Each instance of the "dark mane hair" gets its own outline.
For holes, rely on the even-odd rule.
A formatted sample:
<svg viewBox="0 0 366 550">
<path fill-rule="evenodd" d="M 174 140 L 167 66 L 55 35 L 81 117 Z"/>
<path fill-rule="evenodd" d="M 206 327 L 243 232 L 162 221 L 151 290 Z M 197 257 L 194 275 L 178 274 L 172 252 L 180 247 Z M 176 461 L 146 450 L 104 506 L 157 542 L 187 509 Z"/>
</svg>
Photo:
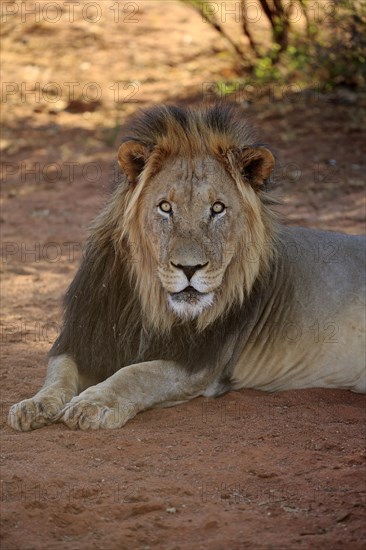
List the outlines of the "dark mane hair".
<svg viewBox="0 0 366 550">
<path fill-rule="evenodd" d="M 105 208 L 94 222 L 84 255 L 77 273 L 66 294 L 64 301 L 64 319 L 61 332 L 50 352 L 51 357 L 66 353 L 74 358 L 81 373 L 88 373 L 98 381 L 103 380 L 124 366 L 154 359 L 167 359 L 179 361 L 183 366 L 191 371 L 203 368 L 214 368 L 218 361 L 224 362 L 225 351 L 223 343 L 244 329 L 238 315 L 242 303 L 233 301 L 199 332 L 195 321 L 172 323 L 169 330 L 159 330 L 159 323 L 164 324 L 165 311 L 161 305 L 161 314 L 150 323 L 146 314 L 146 308 L 137 290 L 136 272 L 144 267 L 141 258 L 134 258 L 126 229 L 126 208 L 135 198 L 126 176 L 123 172 Z M 254 144 L 254 140 L 246 122 L 241 108 L 234 104 L 220 105 L 200 109 L 194 109 L 172 106 L 158 106 L 138 114 L 124 127 L 124 141 L 136 140 L 152 151 L 159 151 L 159 156 L 214 154 L 220 149 Z M 261 216 L 266 237 L 270 240 L 273 233 L 273 217 L 270 209 L 271 199 L 260 196 L 257 217 Z M 256 277 L 252 286 L 253 290 L 246 300 L 246 308 L 255 309 L 258 304 L 260 277 Z M 242 273 L 247 267 L 241 267 L 236 274 L 236 284 L 245 287 Z M 145 272 L 145 282 L 152 279 L 156 275 Z M 256 232 L 252 238 L 256 242 Z"/>
</svg>

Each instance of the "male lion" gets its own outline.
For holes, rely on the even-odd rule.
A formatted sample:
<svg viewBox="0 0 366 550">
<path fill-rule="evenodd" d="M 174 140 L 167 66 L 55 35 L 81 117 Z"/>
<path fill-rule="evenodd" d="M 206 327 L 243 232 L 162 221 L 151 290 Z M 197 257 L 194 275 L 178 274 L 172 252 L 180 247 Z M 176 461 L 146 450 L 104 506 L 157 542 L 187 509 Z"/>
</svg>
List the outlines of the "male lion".
<svg viewBox="0 0 366 550">
<path fill-rule="evenodd" d="M 234 105 L 221 105 L 198 110 L 166 106 L 151 109 L 137 116 L 127 128 L 118 156 L 122 175 L 106 207 L 95 221 L 81 265 L 66 295 L 63 329 L 51 350 L 45 385 L 36 395 L 13 406 L 8 421 L 14 429 L 27 431 L 61 420 L 71 428 L 118 428 L 140 411 L 157 406 L 171 406 L 199 396 L 216 396 L 232 389 L 252 388 L 270 391 L 312 387 L 345 388 L 359 392 L 365 391 L 364 337 L 365 327 L 363 288 L 365 242 L 362 238 L 308 229 L 283 227 L 275 222 L 272 199 L 266 184 L 274 166 L 274 158 L 269 150 L 255 142 L 239 107 Z"/>
</svg>

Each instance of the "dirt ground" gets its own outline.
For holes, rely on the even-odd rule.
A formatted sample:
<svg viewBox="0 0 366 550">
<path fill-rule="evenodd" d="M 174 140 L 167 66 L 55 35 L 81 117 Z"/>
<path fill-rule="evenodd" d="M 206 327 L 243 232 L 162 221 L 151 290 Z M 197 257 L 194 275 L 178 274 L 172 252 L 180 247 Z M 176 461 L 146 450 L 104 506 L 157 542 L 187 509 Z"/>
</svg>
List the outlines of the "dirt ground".
<svg viewBox="0 0 366 550">
<path fill-rule="evenodd" d="M 15 433 L 6 424 L 8 406 L 35 393 L 44 381 L 47 351 L 58 333 L 61 299 L 78 266 L 89 223 L 103 203 L 113 177 L 120 122 L 136 108 L 163 101 L 197 102 L 212 95 L 212 82 L 239 81 L 231 98 L 243 103 L 266 143 L 274 147 L 279 159 L 278 188 L 285 201 L 280 211 L 287 223 L 364 234 L 364 159 L 362 155 L 365 97 L 361 92 L 342 89 L 329 95 L 276 86 L 243 89 L 225 43 L 194 12 L 177 2 L 36 2 L 33 13 L 21 12 L 33 2 L 6 2 L 2 37 L 3 129 L 1 140 L 3 185 L 1 218 L 2 238 L 2 310 L 1 425 L 2 550 L 61 549 L 273 549 L 362 549 L 365 537 L 365 397 L 348 392 L 319 389 L 271 394 L 248 390 L 230 393 L 214 401 L 201 398 L 174 408 L 141 413 L 121 430 L 84 433 L 70 431 L 60 424 L 29 433 Z"/>
</svg>

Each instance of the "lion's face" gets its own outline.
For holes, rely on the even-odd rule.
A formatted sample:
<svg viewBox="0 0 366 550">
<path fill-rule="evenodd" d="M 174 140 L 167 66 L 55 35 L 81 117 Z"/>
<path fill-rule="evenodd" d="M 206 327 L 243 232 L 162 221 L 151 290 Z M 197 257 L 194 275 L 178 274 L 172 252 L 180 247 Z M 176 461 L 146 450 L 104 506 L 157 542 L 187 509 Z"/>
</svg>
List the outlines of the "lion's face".
<svg viewBox="0 0 366 550">
<path fill-rule="evenodd" d="M 241 199 L 235 183 L 220 163 L 212 157 L 192 159 L 170 159 L 158 173 L 151 178 L 142 197 L 142 225 L 145 229 L 150 250 L 156 262 L 156 270 L 170 308 L 179 316 L 185 318 L 194 318 L 215 302 L 215 297 L 222 284 L 227 267 L 236 251 L 245 223 L 245 212 L 241 206 Z"/>
<path fill-rule="evenodd" d="M 168 330 L 177 319 L 185 320 L 196 319 L 199 330 L 211 323 L 235 303 L 241 303 L 270 256 L 266 248 L 272 230 L 270 217 L 264 214 L 265 209 L 261 193 L 262 184 L 272 171 L 274 160 L 272 154 L 263 147 L 216 147 L 216 151 L 192 155 L 179 154 L 178 142 L 176 154 L 168 153 L 169 143 L 151 150 L 142 143 L 132 140 L 123 143 L 119 150 L 119 162 L 129 182 L 123 191 L 123 207 L 121 219 L 121 235 L 126 238 L 135 257 L 130 266 L 145 317 L 159 330 Z M 247 255 L 251 247 L 254 254 Z"/>
</svg>

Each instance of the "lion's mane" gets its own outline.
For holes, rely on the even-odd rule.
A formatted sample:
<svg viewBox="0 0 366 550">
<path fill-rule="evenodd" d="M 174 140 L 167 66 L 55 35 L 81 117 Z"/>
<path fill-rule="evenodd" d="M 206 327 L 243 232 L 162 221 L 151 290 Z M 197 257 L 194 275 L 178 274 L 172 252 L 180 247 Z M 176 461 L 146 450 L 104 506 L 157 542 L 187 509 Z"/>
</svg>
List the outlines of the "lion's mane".
<svg viewBox="0 0 366 550">
<path fill-rule="evenodd" d="M 221 104 L 201 109 L 192 109 L 173 106 L 156 107 L 138 114 L 123 129 L 124 141 L 133 140 L 144 144 L 151 153 L 135 186 L 130 184 L 125 174 L 121 173 L 107 205 L 94 222 L 80 267 L 65 297 L 64 323 L 60 334 L 49 355 L 68 353 L 76 360 L 81 372 L 91 372 L 101 381 L 123 366 L 152 359 L 175 359 L 190 369 L 204 368 L 222 358 L 222 345 L 237 322 L 238 312 L 242 307 L 255 308 L 258 294 L 256 290 L 270 274 L 269 267 L 272 261 L 276 240 L 276 224 L 272 206 L 275 202 L 265 185 L 255 191 L 249 186 L 242 185 L 243 174 L 238 169 L 233 152 L 238 148 L 257 144 L 239 106 L 232 104 Z M 184 322 L 176 318 L 166 305 L 166 299 L 156 273 L 157 266 L 149 253 L 144 228 L 139 225 L 140 199 L 152 175 L 157 173 L 167 159 L 178 156 L 193 159 L 203 155 L 210 155 L 222 161 L 239 188 L 246 207 L 246 226 L 243 230 L 243 237 L 227 270 L 215 304 L 194 321 Z"/>
</svg>

